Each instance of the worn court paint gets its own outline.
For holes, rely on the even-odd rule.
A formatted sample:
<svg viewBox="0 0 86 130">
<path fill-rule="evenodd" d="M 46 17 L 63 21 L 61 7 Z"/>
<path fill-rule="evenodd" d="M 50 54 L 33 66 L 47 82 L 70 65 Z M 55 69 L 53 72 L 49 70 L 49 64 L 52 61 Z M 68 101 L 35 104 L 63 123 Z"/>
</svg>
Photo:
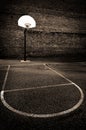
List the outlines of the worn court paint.
<svg viewBox="0 0 86 130">
<path fill-rule="evenodd" d="M 8 65 L 8 66 L 5 76 L 2 88 L 2 90 L 4 90 L 6 83 L 8 75 L 10 69 L 10 65 Z"/>
<path fill-rule="evenodd" d="M 66 80 L 70 82 L 66 85 L 71 85 L 72 84 L 77 88 L 80 93 L 80 99 L 76 105 L 75 105 L 71 108 L 57 113 L 47 114 L 40 114 L 28 113 L 21 111 L 18 110 L 9 105 L 4 98 L 4 93 L 5 93 L 4 89 L 6 84 L 7 79 L 9 70 L 10 68 L 10 64 L 8 67 L 5 77 L 4 82 L 2 88 L 2 90 L 0 94 L 1 100 L 4 106 L 8 108 L 10 110 L 18 114 L 25 116 L 37 118 L 44 118 L 57 117 L 65 115 L 70 113 L 77 109 L 82 103 L 84 99 L 84 94 L 81 88 L 76 84 L 69 79 L 64 76 L 55 70 L 50 67 L 46 64 L 42 64 L 49 69 L 57 74 Z M 51 85 L 47 86 L 44 86 L 45 88 L 50 87 L 51 87 Z M 39 88 L 43 88 L 43 86 L 40 87 L 36 88 L 38 89 Z M 64 84 L 60 84 L 60 86 L 62 85 Z M 54 85 L 52 86 L 54 87 L 56 86 Z M 11 90 L 7 90 L 8 92 Z M 14 89 L 13 91 L 15 91 Z"/>
<path fill-rule="evenodd" d="M 50 85 L 37 87 L 26 88 L 20 89 L 22 88 L 18 89 L 6 90 L 4 90 L 5 94 L 7 92 L 13 92 L 17 91 L 30 90 L 41 89 L 46 88 L 50 88 L 54 87 L 52 88 L 59 86 L 64 86 L 67 85 L 65 86 L 72 85 L 74 84 L 70 83 L 64 83 L 66 84 L 62 84 Z"/>
</svg>

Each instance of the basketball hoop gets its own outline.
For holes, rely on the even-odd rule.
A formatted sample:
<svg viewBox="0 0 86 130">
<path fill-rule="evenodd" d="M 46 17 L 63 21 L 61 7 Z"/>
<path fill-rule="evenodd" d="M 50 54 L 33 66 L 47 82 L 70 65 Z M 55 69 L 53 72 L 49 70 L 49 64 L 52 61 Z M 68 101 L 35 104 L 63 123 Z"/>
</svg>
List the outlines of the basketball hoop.
<svg viewBox="0 0 86 130">
<path fill-rule="evenodd" d="M 25 23 L 26 28 L 29 29 L 31 25 L 30 23 Z"/>
<path fill-rule="evenodd" d="M 18 21 L 18 26 L 25 28 L 32 28 L 36 27 L 36 21 L 34 20 L 35 19 L 28 15 L 24 15 L 20 17 Z"/>
<path fill-rule="evenodd" d="M 36 21 L 35 21 L 33 17 L 32 19 L 32 17 L 28 15 L 23 15 L 25 16 L 21 16 L 18 20 L 18 26 L 25 28 L 24 31 L 24 61 L 26 61 L 26 33 L 29 28 L 33 28 L 36 27 Z"/>
</svg>

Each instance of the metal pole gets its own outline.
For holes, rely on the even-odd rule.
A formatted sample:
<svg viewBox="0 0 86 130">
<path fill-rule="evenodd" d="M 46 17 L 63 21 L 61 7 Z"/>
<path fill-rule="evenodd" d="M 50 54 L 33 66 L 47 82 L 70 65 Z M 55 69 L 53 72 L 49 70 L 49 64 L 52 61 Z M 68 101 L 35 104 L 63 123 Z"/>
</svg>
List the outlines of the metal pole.
<svg viewBox="0 0 86 130">
<path fill-rule="evenodd" d="M 26 33 L 27 29 L 25 27 L 24 32 L 24 61 L 26 61 Z"/>
</svg>

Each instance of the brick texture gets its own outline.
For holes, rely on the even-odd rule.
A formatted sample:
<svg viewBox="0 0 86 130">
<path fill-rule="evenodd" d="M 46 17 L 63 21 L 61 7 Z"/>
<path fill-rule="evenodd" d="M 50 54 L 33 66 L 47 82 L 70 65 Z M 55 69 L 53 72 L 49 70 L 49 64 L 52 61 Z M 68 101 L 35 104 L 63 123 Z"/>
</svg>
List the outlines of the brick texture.
<svg viewBox="0 0 86 130">
<path fill-rule="evenodd" d="M 27 44 L 27 57 L 32 56 L 49 56 L 68 55 L 85 55 L 86 51 L 86 16 L 85 11 L 83 11 L 79 12 L 78 9 L 74 11 L 69 11 L 65 9 L 66 5 L 61 5 L 59 9 L 55 9 L 47 4 L 45 4 L 40 4 L 38 6 L 34 4 L 33 3 L 29 5 L 27 0 L 25 3 L 24 0 L 22 0 L 22 4 L 14 2 L 15 3 L 8 2 L 3 8 L 0 12 L 0 41 L 0 58 L 14 58 L 21 59 L 23 56 L 23 49 L 24 35 L 23 33 L 24 29 L 18 26 L 17 22 L 20 16 L 25 15 L 23 14 L 31 15 L 36 20 L 37 24 L 36 28 L 28 30 L 27 33 L 27 40 L 26 38 Z M 71 9 L 72 7 L 74 8 L 73 4 L 72 3 Z"/>
</svg>

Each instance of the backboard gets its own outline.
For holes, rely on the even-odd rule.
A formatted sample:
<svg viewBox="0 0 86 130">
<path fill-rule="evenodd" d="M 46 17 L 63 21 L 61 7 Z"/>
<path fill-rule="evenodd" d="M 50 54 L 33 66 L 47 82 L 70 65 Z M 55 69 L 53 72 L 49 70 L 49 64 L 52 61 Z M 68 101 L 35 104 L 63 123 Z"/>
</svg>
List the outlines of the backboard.
<svg viewBox="0 0 86 130">
<path fill-rule="evenodd" d="M 25 15 L 21 16 L 18 20 L 18 26 L 25 28 L 28 28 L 26 29 L 31 28 L 37 27 L 36 26 L 36 21 L 34 20 L 35 19 L 28 15 Z"/>
</svg>

